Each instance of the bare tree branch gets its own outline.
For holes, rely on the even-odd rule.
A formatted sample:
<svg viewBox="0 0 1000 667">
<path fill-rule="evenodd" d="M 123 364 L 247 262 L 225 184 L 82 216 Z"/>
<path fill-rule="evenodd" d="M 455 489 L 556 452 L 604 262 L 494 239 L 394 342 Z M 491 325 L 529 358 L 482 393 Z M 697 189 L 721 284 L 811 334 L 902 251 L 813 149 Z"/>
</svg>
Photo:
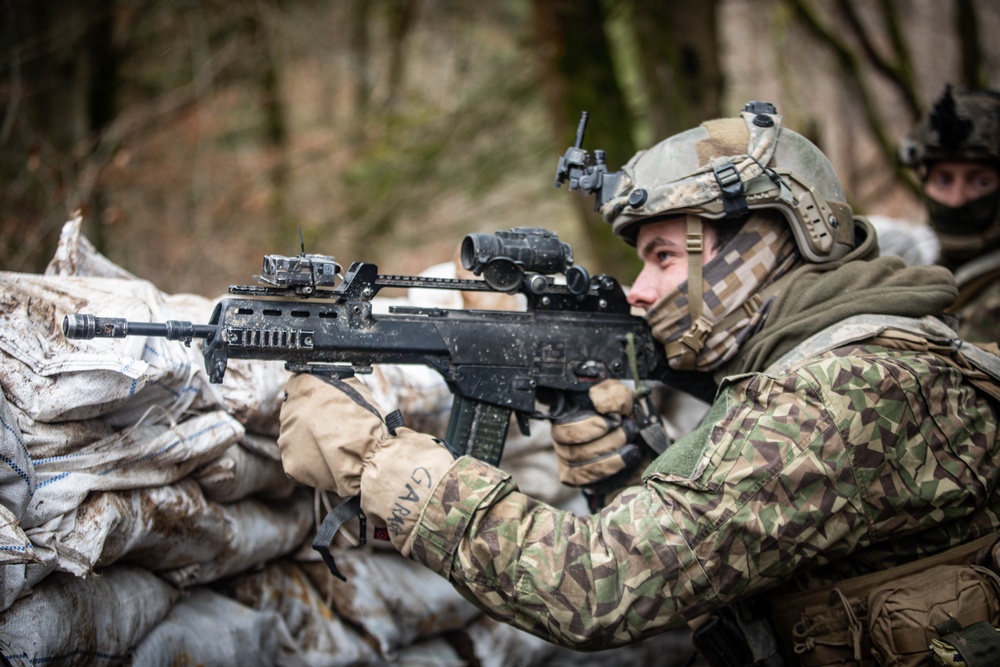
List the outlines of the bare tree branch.
<svg viewBox="0 0 1000 667">
<path fill-rule="evenodd" d="M 845 81 L 853 88 L 854 96 L 861 104 L 867 124 L 886 161 L 896 170 L 898 179 L 917 191 L 919 187 L 909 170 L 902 167 L 896 158 L 896 145 L 889 137 L 884 124 L 878 113 L 871 95 L 864 80 L 858 56 L 835 32 L 822 23 L 807 0 L 784 0 L 802 25 L 830 48 L 835 56 Z"/>
</svg>

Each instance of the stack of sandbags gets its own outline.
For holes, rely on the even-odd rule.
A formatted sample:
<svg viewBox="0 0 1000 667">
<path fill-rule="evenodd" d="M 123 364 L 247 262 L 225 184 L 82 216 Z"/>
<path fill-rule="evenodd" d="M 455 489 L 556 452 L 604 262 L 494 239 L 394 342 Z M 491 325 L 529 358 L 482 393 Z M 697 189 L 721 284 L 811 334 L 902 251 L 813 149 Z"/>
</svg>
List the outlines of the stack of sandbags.
<svg viewBox="0 0 1000 667">
<path fill-rule="evenodd" d="M 10 664 L 262 665 L 467 664 L 547 664 L 577 655 L 488 620 L 441 579 L 382 545 L 351 550 L 356 535 L 340 535 L 336 557 L 349 582 L 335 581 L 310 545 L 318 521 L 337 500 L 293 482 L 282 472 L 276 440 L 285 370 L 280 362 L 232 361 L 221 386 L 208 383 L 199 347 L 155 338 L 67 341 L 59 328 L 65 314 L 83 312 L 142 321 L 185 320 L 207 323 L 214 301 L 191 295 L 167 295 L 104 259 L 80 234 L 80 219 L 66 224 L 59 248 L 45 275 L 0 273 L 0 561 L 0 650 Z M 452 399 L 439 375 L 423 367 L 382 366 L 364 379 L 387 409 L 400 408 L 414 428 L 442 434 Z M 530 437 L 512 432 L 503 464 L 529 493 L 555 505 L 582 508 L 578 495 L 558 484 L 545 424 L 538 424 Z M 598 664 L 644 664 L 652 654 L 649 644 L 610 653 L 617 657 Z"/>
</svg>

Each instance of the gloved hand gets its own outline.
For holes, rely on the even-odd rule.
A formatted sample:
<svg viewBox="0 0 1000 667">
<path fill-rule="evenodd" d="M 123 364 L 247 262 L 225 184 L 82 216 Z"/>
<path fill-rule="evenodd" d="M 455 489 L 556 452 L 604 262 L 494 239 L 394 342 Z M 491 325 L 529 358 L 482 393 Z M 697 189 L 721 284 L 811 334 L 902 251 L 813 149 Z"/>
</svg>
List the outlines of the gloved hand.
<svg viewBox="0 0 1000 667">
<path fill-rule="evenodd" d="M 366 387 L 355 378 L 325 381 L 309 374 L 296 374 L 286 384 L 286 399 L 281 408 L 281 427 L 278 442 L 285 474 L 307 485 L 332 491 L 344 498 L 361 494 L 361 508 L 373 525 L 387 526 L 391 542 L 406 554 L 407 539 L 437 483 L 452 465 L 454 457 L 442 443 L 431 436 L 400 427 L 392 435 L 385 422 L 385 416 Z"/>
<path fill-rule="evenodd" d="M 605 380 L 592 387 L 588 393 L 596 412 L 586 411 L 570 415 L 553 423 L 551 430 L 559 465 L 560 480 L 565 484 L 597 493 L 604 494 L 638 480 L 629 478 L 639 471 L 640 462 L 651 460 L 642 444 L 635 442 L 638 428 L 631 418 L 635 398 L 632 390 L 617 380 Z"/>
</svg>

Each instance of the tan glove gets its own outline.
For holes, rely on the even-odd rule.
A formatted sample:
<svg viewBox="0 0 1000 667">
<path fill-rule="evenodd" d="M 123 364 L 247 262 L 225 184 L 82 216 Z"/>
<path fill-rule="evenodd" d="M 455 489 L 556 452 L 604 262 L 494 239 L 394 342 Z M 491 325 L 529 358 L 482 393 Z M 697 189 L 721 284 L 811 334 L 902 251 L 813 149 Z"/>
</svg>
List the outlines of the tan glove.
<svg viewBox="0 0 1000 667">
<path fill-rule="evenodd" d="M 307 485 L 332 491 L 345 498 L 361 494 L 361 508 L 374 525 L 387 527 L 390 539 L 397 548 L 404 550 L 410 533 L 437 483 L 453 464 L 454 457 L 442 443 L 431 436 L 400 427 L 392 435 L 385 422 L 385 416 L 366 387 L 355 378 L 325 381 L 309 374 L 296 374 L 286 384 L 286 398 L 281 410 L 281 427 L 278 442 L 286 474 Z"/>
<path fill-rule="evenodd" d="M 558 460 L 561 481 L 565 484 L 590 490 L 597 489 L 601 495 L 610 491 L 601 484 L 611 479 L 623 486 L 629 482 L 626 478 L 645 458 L 643 446 L 633 441 L 637 433 L 637 426 L 629 418 L 633 412 L 634 398 L 633 391 L 617 380 L 605 380 L 591 388 L 588 393 L 595 411 L 580 412 L 553 423 L 551 431 Z"/>
</svg>

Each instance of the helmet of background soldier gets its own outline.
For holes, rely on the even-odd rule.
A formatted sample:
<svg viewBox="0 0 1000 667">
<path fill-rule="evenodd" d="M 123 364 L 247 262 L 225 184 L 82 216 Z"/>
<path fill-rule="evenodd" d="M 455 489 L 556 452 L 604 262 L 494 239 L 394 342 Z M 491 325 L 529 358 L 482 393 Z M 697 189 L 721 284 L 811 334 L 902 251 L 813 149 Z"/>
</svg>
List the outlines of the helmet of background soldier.
<svg viewBox="0 0 1000 667">
<path fill-rule="evenodd" d="M 949 84 L 917 128 L 901 142 L 899 156 L 902 163 L 916 170 L 922 181 L 927 177 L 929 165 L 943 161 L 982 161 L 1000 169 L 1000 92 L 985 90 L 953 89 Z M 972 257 L 1000 244 L 1000 190 L 955 208 L 926 197 L 930 223 L 939 236 L 943 255 L 957 259 Z"/>
<path fill-rule="evenodd" d="M 665 140 L 647 150 L 638 152 L 623 168 L 615 195 L 601 206 L 602 215 L 620 238 L 633 245 L 640 225 L 653 219 L 689 213 L 717 221 L 740 220 L 755 210 L 772 209 L 782 213 L 792 230 L 800 253 L 809 261 L 823 263 L 841 258 L 855 246 L 853 217 L 839 179 L 828 159 L 812 142 L 794 131 L 781 127 L 781 118 L 769 103 L 751 102 L 738 117 L 713 120 Z"/>
</svg>

